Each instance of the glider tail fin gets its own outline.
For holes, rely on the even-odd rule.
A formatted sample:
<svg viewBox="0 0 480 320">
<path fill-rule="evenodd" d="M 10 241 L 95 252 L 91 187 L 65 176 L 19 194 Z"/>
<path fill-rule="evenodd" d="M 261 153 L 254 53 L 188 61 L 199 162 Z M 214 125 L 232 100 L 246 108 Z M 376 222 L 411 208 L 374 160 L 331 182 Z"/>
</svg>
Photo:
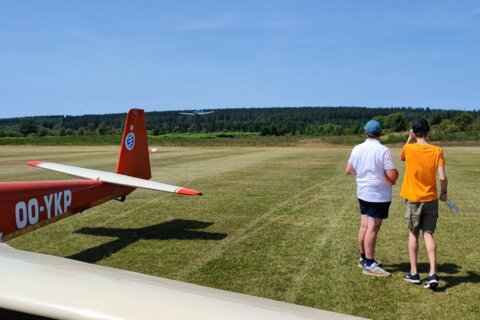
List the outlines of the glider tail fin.
<svg viewBox="0 0 480 320">
<path fill-rule="evenodd" d="M 144 111 L 140 109 L 132 109 L 128 112 L 125 124 L 122 141 L 120 154 L 118 160 L 116 172 L 120 174 L 126 175 L 143 179 L 150 179 L 151 175 L 146 126 L 145 115 Z"/>
</svg>

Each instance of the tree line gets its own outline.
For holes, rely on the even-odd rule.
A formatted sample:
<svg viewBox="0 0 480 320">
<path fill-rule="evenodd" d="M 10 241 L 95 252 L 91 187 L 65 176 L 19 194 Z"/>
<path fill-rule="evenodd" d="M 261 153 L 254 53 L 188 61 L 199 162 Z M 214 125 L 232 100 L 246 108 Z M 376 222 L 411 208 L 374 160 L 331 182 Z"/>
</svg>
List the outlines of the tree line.
<svg viewBox="0 0 480 320">
<path fill-rule="evenodd" d="M 312 136 L 354 135 L 363 133 L 363 126 L 365 122 L 371 119 L 379 120 L 387 133 L 403 132 L 407 130 L 411 122 L 415 118 L 422 117 L 428 119 L 434 130 L 437 138 L 461 137 L 478 139 L 480 130 L 480 111 L 443 110 L 424 108 L 382 108 L 348 107 L 287 107 L 283 108 L 252 108 L 218 109 L 212 114 L 201 116 L 192 116 L 182 115 L 177 111 L 147 112 L 147 128 L 150 135 L 158 135 L 174 133 L 247 132 L 257 132 L 264 136 L 302 135 Z M 46 116 L 0 119 L 0 137 L 53 136 L 118 135 L 122 133 L 125 113 L 72 116 Z"/>
</svg>

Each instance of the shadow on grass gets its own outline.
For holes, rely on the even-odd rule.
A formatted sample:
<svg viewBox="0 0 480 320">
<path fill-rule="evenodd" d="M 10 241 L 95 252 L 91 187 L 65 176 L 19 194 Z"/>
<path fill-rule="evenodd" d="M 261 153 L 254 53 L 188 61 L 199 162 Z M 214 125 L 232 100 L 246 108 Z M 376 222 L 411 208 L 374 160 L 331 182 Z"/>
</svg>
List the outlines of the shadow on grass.
<svg viewBox="0 0 480 320">
<path fill-rule="evenodd" d="M 437 269 L 439 273 L 443 273 L 448 275 L 440 277 L 440 280 L 447 283 L 443 286 L 438 287 L 435 291 L 440 292 L 444 291 L 457 285 L 461 283 L 472 283 L 476 284 L 480 283 L 480 275 L 475 272 L 471 271 L 466 271 L 466 275 L 459 275 L 461 267 L 455 264 L 450 263 L 437 264 Z M 389 269 L 393 272 L 397 271 L 406 273 L 410 272 L 410 263 L 399 263 L 401 264 L 391 265 Z M 429 273 L 429 263 L 419 263 L 417 267 L 419 273 Z"/>
<path fill-rule="evenodd" d="M 141 228 L 122 229 L 118 228 L 106 228 L 102 227 L 96 228 L 83 228 L 74 232 L 77 233 L 97 236 L 116 237 L 117 239 L 112 241 L 83 251 L 67 257 L 68 258 L 90 263 L 95 263 L 128 246 L 140 240 L 223 240 L 227 235 L 223 233 L 214 233 L 194 230 L 196 229 L 204 229 L 214 223 L 191 220 L 185 220 L 177 219 L 152 226 Z"/>
</svg>

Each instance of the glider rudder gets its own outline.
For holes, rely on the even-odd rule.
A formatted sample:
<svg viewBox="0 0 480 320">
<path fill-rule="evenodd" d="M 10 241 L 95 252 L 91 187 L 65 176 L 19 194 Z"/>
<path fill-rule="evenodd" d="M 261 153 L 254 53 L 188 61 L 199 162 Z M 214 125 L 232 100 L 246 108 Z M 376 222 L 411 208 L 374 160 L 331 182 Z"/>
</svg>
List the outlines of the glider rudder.
<svg viewBox="0 0 480 320">
<path fill-rule="evenodd" d="M 144 110 L 138 109 L 132 109 L 128 112 L 125 124 L 122 141 L 120 154 L 119 155 L 117 168 L 116 172 L 120 174 L 126 175 L 143 179 L 150 179 L 151 175 L 146 125 Z"/>
</svg>

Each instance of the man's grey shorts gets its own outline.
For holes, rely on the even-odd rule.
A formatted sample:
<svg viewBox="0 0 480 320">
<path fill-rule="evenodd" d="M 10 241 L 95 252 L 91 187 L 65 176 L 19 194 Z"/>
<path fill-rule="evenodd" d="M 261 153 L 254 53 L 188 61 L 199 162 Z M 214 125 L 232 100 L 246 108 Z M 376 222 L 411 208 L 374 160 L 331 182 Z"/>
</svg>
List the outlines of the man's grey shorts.
<svg viewBox="0 0 480 320">
<path fill-rule="evenodd" d="M 412 202 L 407 200 L 406 203 L 406 215 L 405 215 L 407 226 L 409 230 L 416 233 L 419 230 L 433 234 L 436 228 L 437 221 L 438 217 L 438 200 L 427 202 Z"/>
</svg>

